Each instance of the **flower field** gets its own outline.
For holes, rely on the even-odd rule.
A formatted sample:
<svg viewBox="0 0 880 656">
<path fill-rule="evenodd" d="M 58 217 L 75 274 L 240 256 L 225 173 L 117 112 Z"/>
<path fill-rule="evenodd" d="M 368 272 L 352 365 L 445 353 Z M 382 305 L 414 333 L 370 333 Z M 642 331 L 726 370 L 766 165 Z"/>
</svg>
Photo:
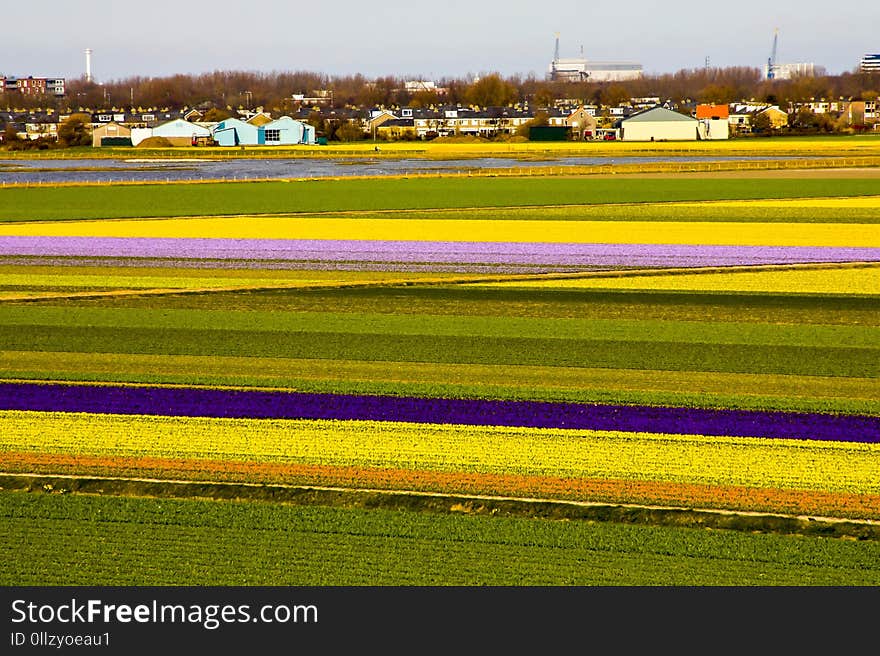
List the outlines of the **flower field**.
<svg viewBox="0 0 880 656">
<path fill-rule="evenodd" d="M 465 200 L 427 205 L 439 188 L 424 186 L 422 200 L 409 202 L 407 180 L 397 180 L 399 196 L 378 196 L 370 206 L 354 181 L 339 182 L 351 205 L 325 190 L 306 201 L 268 193 L 274 183 L 237 202 L 240 216 L 189 212 L 182 188 L 179 215 L 113 210 L 118 188 L 97 189 L 93 208 L 56 217 L 47 196 L 45 221 L 0 211 L 0 473 L 308 486 L 793 515 L 880 522 L 880 200 L 860 180 L 849 180 L 832 196 L 828 181 L 810 180 L 799 197 L 795 186 L 725 180 L 713 198 L 703 186 L 634 180 L 631 203 L 623 187 L 583 180 L 584 190 L 524 179 L 506 205 L 490 179 L 463 185 Z M 603 211 L 602 192 L 615 198 Z M 105 217 L 88 216 L 103 206 Z"/>
</svg>

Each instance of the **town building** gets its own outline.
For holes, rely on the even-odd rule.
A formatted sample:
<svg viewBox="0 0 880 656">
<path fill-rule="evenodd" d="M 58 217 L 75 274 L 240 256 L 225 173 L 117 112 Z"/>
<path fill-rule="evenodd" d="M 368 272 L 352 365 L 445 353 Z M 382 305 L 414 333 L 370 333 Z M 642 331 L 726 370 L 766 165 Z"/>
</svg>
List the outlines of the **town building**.
<svg viewBox="0 0 880 656">
<path fill-rule="evenodd" d="M 769 127 L 774 130 L 786 127 L 789 122 L 789 115 L 777 106 L 764 103 L 734 103 L 729 106 L 728 124 L 731 131 L 739 134 L 752 132 L 754 120 L 759 115 L 766 116 L 769 121 Z"/>
<path fill-rule="evenodd" d="M 571 128 L 571 135 L 574 140 L 587 140 L 595 138 L 598 124 L 593 112 L 582 105 L 564 118 L 564 124 Z"/>
<path fill-rule="evenodd" d="M 877 100 L 860 100 L 849 103 L 847 115 L 849 125 L 865 125 L 876 124 L 880 118 L 880 112 L 877 111 L 880 104 Z"/>
<path fill-rule="evenodd" d="M 729 106 L 725 104 L 698 104 L 695 109 L 695 117 L 699 122 L 699 138 L 703 140 L 725 140 L 729 138 Z"/>
<path fill-rule="evenodd" d="M 880 53 L 875 54 L 865 54 L 861 60 L 859 69 L 861 73 L 871 73 L 880 74 Z"/>
<path fill-rule="evenodd" d="M 109 146 L 128 146 L 132 145 L 130 127 L 114 122 L 105 123 L 93 129 L 92 134 L 92 147 Z"/>
<path fill-rule="evenodd" d="M 17 93 L 28 96 L 41 95 L 49 95 L 62 98 L 65 94 L 65 78 L 48 78 L 28 76 L 29 77 L 0 77 L 0 93 Z"/>
</svg>

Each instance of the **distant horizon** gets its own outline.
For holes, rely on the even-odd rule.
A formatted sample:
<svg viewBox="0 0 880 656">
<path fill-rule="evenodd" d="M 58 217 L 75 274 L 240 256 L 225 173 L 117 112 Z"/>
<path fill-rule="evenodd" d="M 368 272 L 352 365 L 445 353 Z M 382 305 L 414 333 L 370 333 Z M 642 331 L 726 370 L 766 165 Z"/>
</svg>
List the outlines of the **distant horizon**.
<svg viewBox="0 0 880 656">
<path fill-rule="evenodd" d="M 132 77 L 162 78 L 177 75 L 201 75 L 219 71 L 241 71 L 254 73 L 307 72 L 332 78 L 359 75 L 371 79 L 388 76 L 406 79 L 466 79 L 495 72 L 505 77 L 544 78 L 554 54 L 555 34 L 559 34 L 561 59 L 583 57 L 590 61 L 626 61 L 640 64 L 646 78 L 706 67 L 720 69 L 738 67 L 762 69 L 770 57 L 775 32 L 778 28 L 777 63 L 809 62 L 833 75 L 854 72 L 864 54 L 880 52 L 880 2 L 854 10 L 829 12 L 827 3 L 816 0 L 779 0 L 771 6 L 757 0 L 744 0 L 732 8 L 695 7 L 689 0 L 665 0 L 660 12 L 652 0 L 632 0 L 625 6 L 584 6 L 574 0 L 560 0 L 550 12 L 524 0 L 510 0 L 502 7 L 472 1 L 452 0 L 440 10 L 427 4 L 390 0 L 382 5 L 382 15 L 365 14 L 363 6 L 342 0 L 334 5 L 332 16 L 316 5 L 292 5 L 276 0 L 264 0 L 256 10 L 246 10 L 228 0 L 216 0 L 210 11 L 166 0 L 153 0 L 149 12 L 109 8 L 90 15 L 74 4 L 48 0 L 47 19 L 43 23 L 21 2 L 4 9 L 5 24 L 26 27 L 6 29 L 0 48 L 0 76 L 81 78 L 85 73 L 85 48 L 92 49 L 92 80 L 104 84 Z"/>
</svg>

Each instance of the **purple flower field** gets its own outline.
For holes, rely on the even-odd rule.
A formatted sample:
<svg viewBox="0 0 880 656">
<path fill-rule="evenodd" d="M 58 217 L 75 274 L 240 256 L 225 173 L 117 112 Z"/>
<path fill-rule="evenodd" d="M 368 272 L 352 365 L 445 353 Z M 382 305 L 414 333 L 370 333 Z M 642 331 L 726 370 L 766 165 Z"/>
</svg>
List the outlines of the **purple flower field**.
<svg viewBox="0 0 880 656">
<path fill-rule="evenodd" d="M 177 388 L 21 383 L 0 383 L 0 409 L 203 417 L 328 419 L 509 426 L 773 438 L 872 443 L 880 443 L 880 417 L 807 413 L 567 403 L 324 394 L 200 388 Z"/>
<path fill-rule="evenodd" d="M 185 238 L 117 238 L 0 236 L 0 255 L 12 256 L 145 258 L 169 258 L 168 265 L 189 259 L 221 260 L 253 261 L 248 266 L 263 268 L 262 262 L 309 262 L 319 266 L 326 263 L 409 265 L 458 265 L 597 267 L 690 267 L 837 262 L 880 261 L 880 249 L 865 247 L 804 247 L 613 244 L 486 242 L 377 241 L 365 240 L 276 240 Z"/>
</svg>

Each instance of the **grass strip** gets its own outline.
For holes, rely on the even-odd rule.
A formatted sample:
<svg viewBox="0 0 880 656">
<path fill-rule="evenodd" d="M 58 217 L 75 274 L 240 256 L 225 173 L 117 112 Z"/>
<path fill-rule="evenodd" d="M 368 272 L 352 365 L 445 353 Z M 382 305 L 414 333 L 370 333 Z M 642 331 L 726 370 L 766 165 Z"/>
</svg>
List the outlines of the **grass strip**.
<svg viewBox="0 0 880 656">
<path fill-rule="evenodd" d="M 263 333 L 335 333 L 351 335 L 510 338 L 660 342 L 676 342 L 702 344 L 738 344 L 791 346 L 880 348 L 880 328 L 859 326 L 783 325 L 751 323 L 557 318 L 481 317 L 437 315 L 392 315 L 381 313 L 292 312 L 124 309 L 80 309 L 15 306 L 1 306 L 0 311 L 0 326 L 48 326 L 74 329 L 88 327 L 124 330 L 150 328 L 168 330 L 215 330 Z"/>
<path fill-rule="evenodd" d="M 471 517 L 393 510 L 287 506 L 272 503 L 45 495 L 4 492 L 0 494 L 4 548 L 15 556 L 4 560 L 0 582 L 7 585 L 89 584 L 94 585 L 490 585 L 799 584 L 873 585 L 880 581 L 876 544 L 732 532 L 697 532 L 684 528 L 562 522 L 512 517 Z M 32 549 L 17 548 L 25 541 Z"/>
<path fill-rule="evenodd" d="M 871 378 L 880 377 L 876 348 L 851 347 L 684 343 L 680 342 L 478 337 L 462 336 L 357 334 L 322 332 L 294 333 L 148 328 L 75 327 L 28 325 L 27 330 L 14 326 L 0 326 L 0 349 L 11 351 L 41 351 L 254 357 L 409 362 L 457 363 L 668 370 Z"/>
<path fill-rule="evenodd" d="M 525 207 L 462 208 L 419 210 L 388 210 L 380 212 L 358 212 L 360 218 L 388 218 L 389 213 L 408 219 L 465 219 L 630 221 L 700 221 L 787 223 L 880 223 L 880 199 L 874 196 L 816 200 L 806 207 L 807 202 L 786 200 L 770 201 L 719 202 L 706 200 L 695 203 L 635 203 Z"/>
<path fill-rule="evenodd" d="M 111 297 L 33 302 L 30 307 L 49 306 L 67 308 L 122 307 L 157 310 L 190 309 L 223 311 L 312 312 L 362 313 L 560 318 L 687 321 L 703 321 L 880 326 L 880 299 L 869 297 L 817 296 L 778 294 L 714 294 L 683 292 L 651 292 L 623 290 L 501 289 L 454 286 L 394 287 L 240 291 L 185 295 Z"/>
<path fill-rule="evenodd" d="M 716 179 L 710 184 L 698 179 L 624 179 L 547 177 L 499 178 L 439 178 L 359 179 L 192 184 L 163 184 L 14 188 L 0 189 L 0 221 L 88 219 L 151 216 L 194 216 L 356 210 L 465 207 L 490 207 L 716 200 L 725 199 L 796 198 L 876 195 L 876 179 Z"/>
<path fill-rule="evenodd" d="M 375 385 L 373 393 L 401 395 L 415 389 L 414 396 L 498 398 L 533 398 L 537 400 L 581 401 L 594 400 L 593 393 L 644 394 L 646 398 L 663 398 L 664 394 L 693 399 L 690 403 L 666 403 L 670 405 L 697 405 L 703 396 L 735 399 L 736 395 L 755 397 L 755 403 L 788 399 L 790 403 L 809 400 L 871 402 L 880 398 L 879 379 L 723 373 L 716 372 L 607 369 L 598 368 L 394 362 L 234 357 L 15 351 L 0 351 L 0 374 L 7 379 L 69 380 L 274 388 L 317 392 L 371 393 L 365 386 Z"/>
</svg>

